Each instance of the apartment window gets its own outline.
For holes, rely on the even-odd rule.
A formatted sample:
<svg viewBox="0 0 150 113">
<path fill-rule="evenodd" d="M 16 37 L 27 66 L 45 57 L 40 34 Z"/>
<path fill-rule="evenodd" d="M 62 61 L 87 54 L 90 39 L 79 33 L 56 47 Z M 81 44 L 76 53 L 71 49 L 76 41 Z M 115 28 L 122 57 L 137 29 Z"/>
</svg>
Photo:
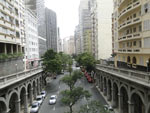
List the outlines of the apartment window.
<svg viewBox="0 0 150 113">
<path fill-rule="evenodd" d="M 133 45 L 136 46 L 136 41 L 135 42 L 134 40 Z"/>
<path fill-rule="evenodd" d="M 127 42 L 127 47 L 129 47 L 129 42 Z"/>
<path fill-rule="evenodd" d="M 20 36 L 19 32 L 16 32 L 16 37 L 20 38 Z"/>
<path fill-rule="evenodd" d="M 150 20 L 145 20 L 144 23 L 143 30 L 146 31 L 150 30 Z"/>
<path fill-rule="evenodd" d="M 142 30 L 142 25 L 139 25 L 139 32 L 143 31 Z"/>
<path fill-rule="evenodd" d="M 139 46 L 141 49 L 142 45 L 142 42 L 140 40 L 139 42 Z"/>
<path fill-rule="evenodd" d="M 130 32 L 129 28 L 126 33 L 127 34 L 131 33 Z"/>
<path fill-rule="evenodd" d="M 136 14 L 137 13 L 133 14 L 133 18 L 136 18 Z"/>
<path fill-rule="evenodd" d="M 148 4 L 147 2 L 144 6 L 144 12 L 147 13 L 148 11 Z"/>
<path fill-rule="evenodd" d="M 146 38 L 144 38 L 144 48 L 150 48 L 150 37 Z"/>
<path fill-rule="evenodd" d="M 140 65 L 144 65 L 144 60 L 143 56 L 140 56 Z"/>
<path fill-rule="evenodd" d="M 136 32 L 136 27 L 134 27 L 133 30 L 133 32 Z"/>
</svg>

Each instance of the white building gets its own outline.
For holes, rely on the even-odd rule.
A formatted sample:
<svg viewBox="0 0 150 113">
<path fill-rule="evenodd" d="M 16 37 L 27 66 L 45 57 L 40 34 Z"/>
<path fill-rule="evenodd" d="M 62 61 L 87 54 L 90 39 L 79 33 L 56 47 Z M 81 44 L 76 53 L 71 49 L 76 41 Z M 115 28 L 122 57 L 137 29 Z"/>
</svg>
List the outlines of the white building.
<svg viewBox="0 0 150 113">
<path fill-rule="evenodd" d="M 91 14 L 92 20 L 92 28 L 95 28 L 93 29 L 92 30 L 92 45 L 94 45 L 92 49 L 93 49 L 93 53 L 95 53 L 95 56 L 97 60 L 104 59 L 109 59 L 107 58 L 111 57 L 112 51 L 112 19 L 111 15 L 112 17 L 113 7 L 113 1 L 111 0 L 90 0 L 94 3 L 93 6 Z"/>
<path fill-rule="evenodd" d="M 26 9 L 26 19 L 25 21 L 26 25 L 25 29 L 26 27 L 26 44 L 25 48 L 26 46 L 25 51 L 26 63 L 26 67 L 29 68 L 36 67 L 38 64 L 39 55 L 39 51 L 38 36 L 38 32 L 37 19 L 35 13 L 33 13 L 30 9 Z"/>
</svg>

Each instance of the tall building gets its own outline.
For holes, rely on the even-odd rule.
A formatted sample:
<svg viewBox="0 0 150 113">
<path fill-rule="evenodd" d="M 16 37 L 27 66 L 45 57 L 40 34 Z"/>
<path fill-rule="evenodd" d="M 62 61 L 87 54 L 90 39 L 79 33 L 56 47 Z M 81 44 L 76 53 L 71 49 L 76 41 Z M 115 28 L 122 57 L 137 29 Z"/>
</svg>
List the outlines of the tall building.
<svg viewBox="0 0 150 113">
<path fill-rule="evenodd" d="M 90 6 L 91 12 L 92 29 L 92 52 L 97 60 L 105 59 L 109 59 L 107 58 L 111 57 L 112 51 L 112 18 L 113 6 L 113 2 L 109 0 L 91 0 L 91 8 Z"/>
<path fill-rule="evenodd" d="M 82 53 L 85 52 L 90 52 L 90 54 L 92 50 L 91 43 L 91 20 L 89 6 L 89 0 L 81 0 L 79 8 L 79 24 L 80 28 L 81 44 L 81 49 Z"/>
<path fill-rule="evenodd" d="M 24 1 L 16 1 L 12 0 L 12 1 L 1 0 L 0 3 L 0 59 L 2 62 L 0 63 L 0 67 L 1 71 L 0 72 L 0 76 L 11 74 L 20 71 L 24 70 L 23 61 L 23 57 L 19 57 L 24 55 L 21 54 L 24 54 L 25 36 L 25 19 L 24 10 L 25 8 Z M 16 59 L 11 59 L 11 58 L 15 58 Z M 15 68 L 12 68 L 13 67 Z"/>
<path fill-rule="evenodd" d="M 56 53 L 58 48 L 57 47 L 58 44 L 57 41 L 58 43 L 57 39 L 58 41 L 57 36 L 58 38 L 57 31 L 57 20 L 56 13 L 53 11 L 47 8 L 45 10 L 46 27 L 46 36 L 47 42 L 46 40 L 47 45 L 47 49 L 53 49 Z"/>
<path fill-rule="evenodd" d="M 75 53 L 75 46 L 74 37 L 72 36 L 70 36 L 63 39 L 63 52 L 67 54 L 71 55 Z"/>
<path fill-rule="evenodd" d="M 25 22 L 26 28 L 25 26 L 26 30 L 25 28 L 26 34 L 26 42 L 25 51 L 26 67 L 27 69 L 35 67 L 38 65 L 39 55 L 39 46 L 38 39 L 39 41 L 38 34 L 37 18 L 35 14 L 36 13 L 31 12 L 33 11 L 27 8 L 26 11 L 26 17 Z"/>
<path fill-rule="evenodd" d="M 74 38 L 75 46 L 75 54 L 77 55 L 81 53 L 81 41 L 80 30 L 79 26 L 80 25 L 76 26 L 74 34 Z"/>
<path fill-rule="evenodd" d="M 46 31 L 45 16 L 45 9 L 44 0 L 26 0 L 26 6 L 32 10 L 37 15 L 38 23 L 38 33 L 39 37 L 42 37 L 40 38 L 39 39 L 39 44 L 40 42 L 41 46 L 39 46 L 39 53 L 40 57 L 45 53 L 47 49 L 46 44 L 46 40 L 45 42 L 46 36 Z"/>
<path fill-rule="evenodd" d="M 115 50 L 117 54 L 116 59 L 116 66 L 130 68 L 132 68 L 140 70 L 148 71 L 150 66 L 150 56 L 149 58 L 150 50 L 150 12 L 150 1 L 144 0 L 128 0 L 128 2 L 124 1 L 125 0 L 122 1 L 114 0 L 114 7 L 115 29 Z"/>
</svg>

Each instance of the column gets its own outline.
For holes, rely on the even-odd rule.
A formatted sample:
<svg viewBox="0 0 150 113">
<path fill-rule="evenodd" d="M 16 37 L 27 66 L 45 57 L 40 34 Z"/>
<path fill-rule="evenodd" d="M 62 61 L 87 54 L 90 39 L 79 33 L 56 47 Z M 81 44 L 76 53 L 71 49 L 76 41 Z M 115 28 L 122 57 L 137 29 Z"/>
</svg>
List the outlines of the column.
<svg viewBox="0 0 150 113">
<path fill-rule="evenodd" d="M 7 46 L 5 42 L 4 47 L 4 51 L 6 55 L 7 53 Z"/>
<path fill-rule="evenodd" d="M 16 53 L 18 53 L 18 45 L 16 45 Z"/>
<path fill-rule="evenodd" d="M 29 96 L 30 98 L 30 104 L 32 104 L 33 100 L 33 87 L 32 89 L 31 87 Z"/>
<path fill-rule="evenodd" d="M 24 105 L 25 103 L 24 108 L 24 113 L 28 113 L 28 93 L 24 94 Z"/>
<path fill-rule="evenodd" d="M 36 85 L 34 88 L 36 88 L 32 90 L 34 90 L 34 99 L 36 99 L 37 93 L 36 89 L 37 89 Z"/>
<path fill-rule="evenodd" d="M 107 86 L 107 99 L 109 102 L 111 97 L 110 90 L 111 90 L 108 84 Z"/>
<path fill-rule="evenodd" d="M 15 107 L 16 110 L 16 113 L 20 113 L 20 99 L 15 102 L 16 106 L 15 104 L 16 109 Z"/>
<path fill-rule="evenodd" d="M 129 99 L 128 104 L 128 108 L 129 112 L 128 110 L 129 113 L 133 113 L 132 109 L 133 107 L 133 105 Z"/>
<path fill-rule="evenodd" d="M 119 100 L 119 113 L 122 113 L 122 95 L 120 94 L 118 94 Z"/>
<path fill-rule="evenodd" d="M 116 107 L 115 104 L 114 99 L 115 101 L 114 94 L 114 90 L 113 86 L 111 90 L 113 91 L 111 92 L 112 94 L 111 106 L 114 108 Z"/>
<path fill-rule="evenodd" d="M 13 44 L 11 44 L 11 54 L 15 53 L 13 51 Z"/>
</svg>

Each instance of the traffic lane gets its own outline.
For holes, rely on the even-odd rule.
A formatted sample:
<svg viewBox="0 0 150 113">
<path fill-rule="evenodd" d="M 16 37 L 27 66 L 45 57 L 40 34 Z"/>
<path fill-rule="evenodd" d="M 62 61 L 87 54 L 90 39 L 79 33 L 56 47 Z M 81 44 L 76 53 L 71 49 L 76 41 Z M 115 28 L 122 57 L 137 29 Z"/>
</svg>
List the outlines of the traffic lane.
<svg viewBox="0 0 150 113">
<path fill-rule="evenodd" d="M 39 113 L 65 113 L 63 112 L 68 110 L 62 105 L 61 101 L 61 97 L 60 92 L 65 89 L 67 88 L 65 84 L 59 83 L 60 79 L 65 75 L 60 75 L 56 77 L 58 78 L 56 80 L 55 78 L 52 82 L 51 80 L 51 83 L 47 84 L 46 88 L 47 94 L 47 95 L 42 105 L 41 106 Z M 49 100 L 51 95 L 57 95 L 57 100 L 56 104 L 52 105 L 49 105 Z M 66 72 L 65 74 L 67 74 Z"/>
</svg>

